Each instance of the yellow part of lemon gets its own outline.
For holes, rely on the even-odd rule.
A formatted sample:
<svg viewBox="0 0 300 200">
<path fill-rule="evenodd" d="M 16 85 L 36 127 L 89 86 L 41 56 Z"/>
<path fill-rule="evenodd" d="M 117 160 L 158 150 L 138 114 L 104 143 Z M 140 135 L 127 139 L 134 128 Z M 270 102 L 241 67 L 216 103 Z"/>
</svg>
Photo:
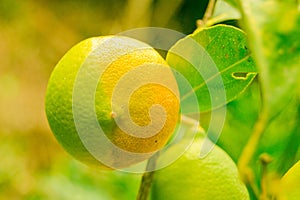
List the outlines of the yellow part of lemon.
<svg viewBox="0 0 300 200">
<path fill-rule="evenodd" d="M 204 158 L 200 158 L 200 151 L 203 142 L 203 138 L 197 138 L 185 153 L 176 161 L 169 166 L 155 172 L 154 177 L 151 196 L 153 200 L 162 200 L 166 199 L 171 200 L 199 199 L 204 200 L 249 200 L 249 194 L 244 184 L 240 179 L 236 165 L 228 155 L 227 153 L 217 146 L 214 146 L 213 150 Z M 175 146 L 169 149 L 167 153 L 171 155 L 179 146 Z"/>
<path fill-rule="evenodd" d="M 87 164 L 105 169 L 127 167 L 147 158 L 165 145 L 175 129 L 179 113 L 179 101 L 176 81 L 171 70 L 161 56 L 152 48 L 148 45 L 135 39 L 119 36 L 105 36 L 86 39 L 69 50 L 59 62 L 53 71 L 49 80 L 46 96 L 46 114 L 52 131 L 64 149 L 77 159 Z M 99 141 L 100 130 L 102 130 L 105 137 L 111 142 L 113 147 Z M 125 151 L 129 156 L 120 155 L 118 151 Z M 94 115 L 99 127 L 92 123 Z M 95 157 L 104 157 L 105 163 Z M 90 152 L 91 147 L 94 153 Z"/>
<path fill-rule="evenodd" d="M 288 171 L 283 177 L 280 182 L 280 185 L 277 199 L 280 200 L 299 200 L 300 198 L 300 161 L 298 161 L 295 165 L 291 167 Z"/>
</svg>

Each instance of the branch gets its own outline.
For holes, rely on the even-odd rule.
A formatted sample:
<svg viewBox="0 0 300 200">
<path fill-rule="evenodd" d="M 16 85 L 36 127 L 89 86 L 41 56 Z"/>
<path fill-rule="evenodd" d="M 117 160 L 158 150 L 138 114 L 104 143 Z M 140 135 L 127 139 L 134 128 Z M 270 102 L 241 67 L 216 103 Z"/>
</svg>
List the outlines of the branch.
<svg viewBox="0 0 300 200">
<path fill-rule="evenodd" d="M 247 173 L 243 173 L 247 171 L 248 167 L 249 164 L 254 154 L 259 142 L 262 135 L 266 127 L 267 121 L 268 120 L 267 113 L 265 110 L 263 110 L 260 115 L 258 120 L 255 125 L 254 128 L 253 132 L 248 142 L 243 150 L 243 151 L 238 162 L 238 167 L 244 181 L 246 183 L 248 182 Z"/>
<path fill-rule="evenodd" d="M 261 194 L 259 198 L 261 200 L 268 200 L 269 198 L 269 190 L 268 185 L 269 187 L 268 178 L 268 168 L 267 170 L 268 164 L 270 164 L 272 162 L 272 158 L 267 154 L 265 153 L 260 156 L 260 162 L 262 167 L 261 184 Z"/>
<path fill-rule="evenodd" d="M 146 170 L 147 171 L 143 174 L 139 190 L 136 200 L 147 200 L 149 195 L 150 190 L 152 183 L 153 178 L 155 171 L 156 162 L 159 156 L 159 151 L 149 158 L 147 165 Z"/>
<path fill-rule="evenodd" d="M 214 12 L 215 7 L 217 0 L 209 0 L 208 5 L 206 9 L 205 13 L 202 19 L 203 20 L 198 20 L 197 23 L 198 27 L 204 27 L 206 26 L 208 21 L 212 16 Z"/>
</svg>

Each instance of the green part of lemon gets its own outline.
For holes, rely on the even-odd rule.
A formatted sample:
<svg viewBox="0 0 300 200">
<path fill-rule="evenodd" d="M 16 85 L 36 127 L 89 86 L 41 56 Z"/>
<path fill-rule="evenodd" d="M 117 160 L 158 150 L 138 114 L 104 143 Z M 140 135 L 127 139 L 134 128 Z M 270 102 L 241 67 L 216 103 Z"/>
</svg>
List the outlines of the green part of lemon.
<svg viewBox="0 0 300 200">
<path fill-rule="evenodd" d="M 240 179 L 236 165 L 232 160 L 222 149 L 215 145 L 213 149 L 205 158 L 200 158 L 200 150 L 204 139 L 200 138 L 194 141 L 190 148 L 186 151 L 182 157 L 166 168 L 156 171 L 153 183 L 151 196 L 153 200 L 166 200 L 164 199 L 173 200 L 198 199 L 205 200 L 249 200 L 249 195 L 244 183 Z M 175 149 L 170 148 L 167 153 L 171 155 Z M 175 147 L 172 148 L 179 148 L 179 146 Z"/>
<path fill-rule="evenodd" d="M 53 71 L 49 80 L 46 95 L 46 113 L 51 130 L 64 149 L 77 159 L 88 165 L 97 167 L 101 169 L 124 168 L 146 159 L 165 145 L 175 128 L 178 119 L 179 107 L 177 84 L 172 72 L 162 57 L 150 46 L 134 39 L 120 36 L 105 36 L 86 39 L 73 47 L 61 59 Z M 147 80 L 148 75 L 166 80 L 170 87 L 160 85 L 155 82 L 146 83 L 132 91 L 129 98 L 124 100 L 126 93 L 130 91 L 131 85 L 137 80 Z M 165 123 L 159 130 L 155 130 L 155 125 L 140 134 L 136 127 L 141 127 L 141 130 L 151 123 L 157 123 L 161 121 Z M 158 104 L 164 109 L 166 115 L 162 115 L 161 112 L 151 112 L 152 106 Z M 101 132 L 112 144 L 112 148 L 98 140 Z M 128 81 L 122 84 L 117 84 L 129 74 Z M 115 94 L 115 88 L 123 88 L 123 92 Z M 112 100 L 114 94 L 116 98 L 114 108 Z M 95 115 L 96 125 L 92 123 L 93 115 Z M 130 117 L 126 118 L 125 112 L 129 112 Z M 119 123 L 126 128 L 119 128 Z M 123 155 L 120 151 L 129 152 Z M 141 74 L 140 69 L 145 69 Z M 118 125 L 115 120 L 120 120 Z M 137 154 L 137 156 L 129 154 Z"/>
</svg>

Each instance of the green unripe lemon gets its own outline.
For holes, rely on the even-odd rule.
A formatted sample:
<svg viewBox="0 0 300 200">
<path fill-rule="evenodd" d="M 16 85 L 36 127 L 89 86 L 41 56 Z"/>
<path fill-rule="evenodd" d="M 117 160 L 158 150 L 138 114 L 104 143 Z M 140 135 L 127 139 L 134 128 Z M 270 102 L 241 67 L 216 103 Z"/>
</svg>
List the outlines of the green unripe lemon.
<svg viewBox="0 0 300 200">
<path fill-rule="evenodd" d="M 188 200 L 192 199 L 207 200 L 248 200 L 249 198 L 248 192 L 244 184 L 240 179 L 237 168 L 231 158 L 220 148 L 216 145 L 213 149 L 205 158 L 199 158 L 201 146 L 203 141 L 203 138 L 197 138 L 194 142 L 184 154 L 179 159 L 169 166 L 155 172 L 151 195 L 153 200 Z M 170 148 L 168 154 L 169 152 L 171 156 L 174 149 Z M 179 146 L 175 147 L 173 148 L 179 148 Z"/>
<path fill-rule="evenodd" d="M 49 80 L 46 96 L 46 114 L 52 131 L 64 149 L 77 159 L 88 165 L 96 166 L 105 169 L 127 167 L 146 158 L 151 154 L 164 146 L 175 128 L 178 117 L 179 103 L 177 92 L 163 85 L 158 84 L 157 81 L 149 82 L 148 77 L 155 77 L 162 80 L 176 88 L 176 81 L 170 69 L 162 57 L 152 48 L 147 44 L 131 38 L 119 36 L 105 36 L 86 39 L 69 50 L 58 63 L 53 71 Z M 98 142 L 100 132 L 91 122 L 93 114 L 107 139 L 113 144 L 115 149 L 109 149 Z M 138 158 L 127 156 L 118 155 L 118 149 L 131 153 L 141 153 L 150 154 Z M 131 87 L 138 80 L 146 83 L 133 90 L 128 99 L 125 93 L 130 91 Z M 153 104 L 163 107 L 165 115 L 161 112 L 151 111 Z M 104 155 L 107 164 L 95 158 L 98 153 Z M 92 154 L 87 147 L 82 138 L 86 139 L 96 154 Z M 155 123 L 160 121 L 164 123 L 157 132 Z M 84 126 L 78 132 L 78 124 L 81 120 Z M 155 124 L 144 131 L 142 130 L 151 123 Z M 128 80 L 119 84 L 129 73 Z M 142 129 L 140 136 L 136 126 Z M 116 88 L 120 88 L 121 93 L 116 92 Z M 128 110 L 130 118 L 125 117 Z M 119 124 L 124 125 L 125 129 L 120 128 Z M 94 91 L 90 90 L 94 87 Z"/>
</svg>

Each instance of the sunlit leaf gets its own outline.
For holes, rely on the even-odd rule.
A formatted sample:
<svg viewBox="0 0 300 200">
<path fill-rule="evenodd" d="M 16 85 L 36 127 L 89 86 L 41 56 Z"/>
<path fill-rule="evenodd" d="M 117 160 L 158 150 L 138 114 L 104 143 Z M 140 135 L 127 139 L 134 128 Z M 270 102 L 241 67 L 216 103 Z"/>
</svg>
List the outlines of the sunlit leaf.
<svg viewBox="0 0 300 200">
<path fill-rule="evenodd" d="M 213 27 L 204 29 L 197 33 L 190 35 L 176 43 L 170 50 L 167 56 L 167 61 L 170 66 L 176 70 L 188 80 L 194 91 L 185 91 L 181 90 L 181 98 L 183 104 L 186 101 L 195 93 L 198 99 L 200 112 L 205 112 L 222 106 L 233 100 L 248 87 L 256 75 L 256 69 L 246 44 L 246 35 L 240 30 L 230 26 L 222 25 L 218 25 Z M 224 92 L 227 98 L 222 100 Z"/>
</svg>

